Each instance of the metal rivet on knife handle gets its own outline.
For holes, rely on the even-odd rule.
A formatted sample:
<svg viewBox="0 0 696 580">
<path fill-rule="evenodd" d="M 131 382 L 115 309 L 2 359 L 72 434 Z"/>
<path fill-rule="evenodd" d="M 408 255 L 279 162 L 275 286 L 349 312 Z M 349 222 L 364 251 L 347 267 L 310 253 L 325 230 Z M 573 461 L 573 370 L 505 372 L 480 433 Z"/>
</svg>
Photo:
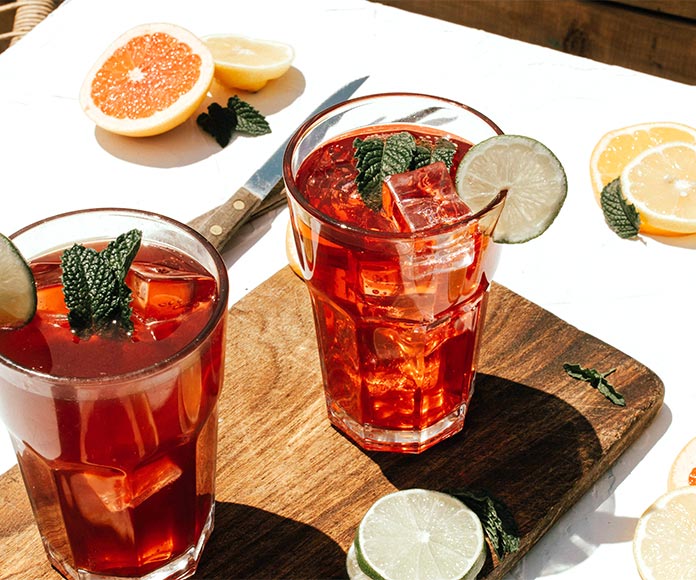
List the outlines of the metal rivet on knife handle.
<svg viewBox="0 0 696 580">
<path fill-rule="evenodd" d="M 262 200 L 247 189 L 242 187 L 229 199 L 219 207 L 203 221 L 195 225 L 196 229 L 217 249 L 221 251 L 233 235 L 246 220 L 253 209 L 260 204 Z"/>
</svg>

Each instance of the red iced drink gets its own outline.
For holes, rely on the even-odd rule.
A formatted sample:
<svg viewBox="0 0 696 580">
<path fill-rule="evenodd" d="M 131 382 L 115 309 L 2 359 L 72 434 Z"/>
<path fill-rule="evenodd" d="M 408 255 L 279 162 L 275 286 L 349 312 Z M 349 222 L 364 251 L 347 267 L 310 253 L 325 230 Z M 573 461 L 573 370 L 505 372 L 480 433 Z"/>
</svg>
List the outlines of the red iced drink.
<svg viewBox="0 0 696 580">
<path fill-rule="evenodd" d="M 172 576 L 193 570 L 212 528 L 217 430 L 217 402 L 223 374 L 226 285 L 214 257 L 206 267 L 180 250 L 145 239 L 125 280 L 133 295 L 133 333 L 105 332 L 82 338 L 70 330 L 61 279 L 60 250 L 29 259 L 37 283 L 38 309 L 32 321 L 22 329 L 0 331 L 0 416 L 10 432 L 44 545 L 54 566 L 67 577 L 115 576 L 140 577 L 152 572 L 168 578 L 162 567 L 170 567 Z"/>
<path fill-rule="evenodd" d="M 474 215 L 459 198 L 453 186 L 453 175 L 471 143 L 435 127 L 399 123 L 365 127 L 325 140 L 298 162 L 291 182 L 285 172 L 291 199 L 292 220 L 302 269 L 312 300 L 328 411 L 331 422 L 367 449 L 419 452 L 461 429 L 471 396 L 482 319 L 497 252 L 490 236 L 503 202 Z M 457 147 L 449 169 L 441 161 L 384 179 L 380 210 L 366 206 L 356 186 L 355 138 L 383 137 L 405 131 L 411 134 L 418 143 L 433 144 L 444 137 Z"/>
</svg>

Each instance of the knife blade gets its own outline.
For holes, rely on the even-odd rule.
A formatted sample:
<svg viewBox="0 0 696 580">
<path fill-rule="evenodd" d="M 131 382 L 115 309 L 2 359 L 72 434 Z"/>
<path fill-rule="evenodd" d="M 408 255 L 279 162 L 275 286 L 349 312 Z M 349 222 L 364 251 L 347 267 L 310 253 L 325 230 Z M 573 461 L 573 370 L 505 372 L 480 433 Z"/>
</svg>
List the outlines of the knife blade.
<svg viewBox="0 0 696 580">
<path fill-rule="evenodd" d="M 264 163 L 229 199 L 219 206 L 190 221 L 189 225 L 201 233 L 217 249 L 221 251 L 241 225 L 254 215 L 258 215 L 275 207 L 285 201 L 282 179 L 282 161 L 285 150 L 292 135 L 291 133 L 278 148 Z M 354 80 L 341 87 L 320 104 L 306 119 L 331 106 L 349 98 L 365 81 L 369 77 L 365 76 Z"/>
</svg>

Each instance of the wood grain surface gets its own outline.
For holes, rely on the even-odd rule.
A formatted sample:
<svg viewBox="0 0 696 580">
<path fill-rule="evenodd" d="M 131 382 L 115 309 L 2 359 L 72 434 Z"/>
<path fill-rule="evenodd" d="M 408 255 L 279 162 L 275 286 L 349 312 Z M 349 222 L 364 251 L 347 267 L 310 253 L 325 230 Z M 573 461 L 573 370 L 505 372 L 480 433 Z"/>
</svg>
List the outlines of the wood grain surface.
<svg viewBox="0 0 696 580">
<path fill-rule="evenodd" d="M 480 576 L 488 580 L 502 577 L 645 429 L 662 405 L 663 385 L 659 378 L 642 364 L 496 284 L 492 290 L 475 394 L 464 431 L 418 456 L 363 451 L 331 427 L 326 416 L 309 298 L 302 282 L 286 267 L 238 303 L 230 311 L 226 378 L 221 400 L 215 529 L 195 577 L 201 579 L 312 579 L 345 577 L 345 556 L 360 518 L 377 498 L 396 489 L 419 487 L 443 490 L 466 487 L 485 488 L 505 502 L 516 518 L 522 537 L 520 550 L 494 564 L 490 556 Z M 58 578 L 46 560 L 17 467 L 0 477 L 0 553 L 3 561 L 0 577 L 16 579 Z M 605 370 L 616 367 L 612 382 L 627 400 L 627 407 L 614 406 L 589 385 L 569 378 L 561 367 L 566 361 Z"/>
<path fill-rule="evenodd" d="M 382 4 L 497 34 L 610 64 L 618 65 L 657 76 L 689 84 L 696 84 L 696 2 L 688 0 L 615 0 L 602 2 L 581 0 L 550 1 L 546 0 L 372 0 Z"/>
</svg>

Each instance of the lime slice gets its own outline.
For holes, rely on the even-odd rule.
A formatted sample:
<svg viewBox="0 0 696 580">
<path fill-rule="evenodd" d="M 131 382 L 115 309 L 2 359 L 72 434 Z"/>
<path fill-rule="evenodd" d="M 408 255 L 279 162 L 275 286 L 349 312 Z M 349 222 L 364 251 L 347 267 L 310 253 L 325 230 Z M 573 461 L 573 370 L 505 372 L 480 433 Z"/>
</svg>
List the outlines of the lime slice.
<svg viewBox="0 0 696 580">
<path fill-rule="evenodd" d="M 485 563 L 486 553 L 483 530 L 479 517 L 462 502 L 449 494 L 423 489 L 408 489 L 386 495 L 375 502 L 360 522 L 355 540 L 355 554 L 360 570 L 370 578 L 384 580 L 401 580 L 405 578 L 427 578 L 447 580 L 474 579 Z"/>
<path fill-rule="evenodd" d="M 37 298 L 34 278 L 29 266 L 13 243 L 0 233 L 0 328 L 14 328 L 22 326 L 31 320 L 36 310 Z"/>
<path fill-rule="evenodd" d="M 358 561 L 355 547 L 355 543 L 352 543 L 347 553 L 346 562 L 346 567 L 349 580 L 373 580 L 361 570 Z"/>
<path fill-rule="evenodd" d="M 494 241 L 504 243 L 522 243 L 541 235 L 551 224 L 562 207 L 567 191 L 567 180 L 564 169 L 558 159 L 546 146 L 531 138 L 517 135 L 497 135 L 475 145 L 467 152 L 457 170 L 455 184 L 459 195 L 474 212 L 485 208 L 501 190 L 508 190 L 508 195 L 499 220 L 493 234 Z"/>
</svg>

